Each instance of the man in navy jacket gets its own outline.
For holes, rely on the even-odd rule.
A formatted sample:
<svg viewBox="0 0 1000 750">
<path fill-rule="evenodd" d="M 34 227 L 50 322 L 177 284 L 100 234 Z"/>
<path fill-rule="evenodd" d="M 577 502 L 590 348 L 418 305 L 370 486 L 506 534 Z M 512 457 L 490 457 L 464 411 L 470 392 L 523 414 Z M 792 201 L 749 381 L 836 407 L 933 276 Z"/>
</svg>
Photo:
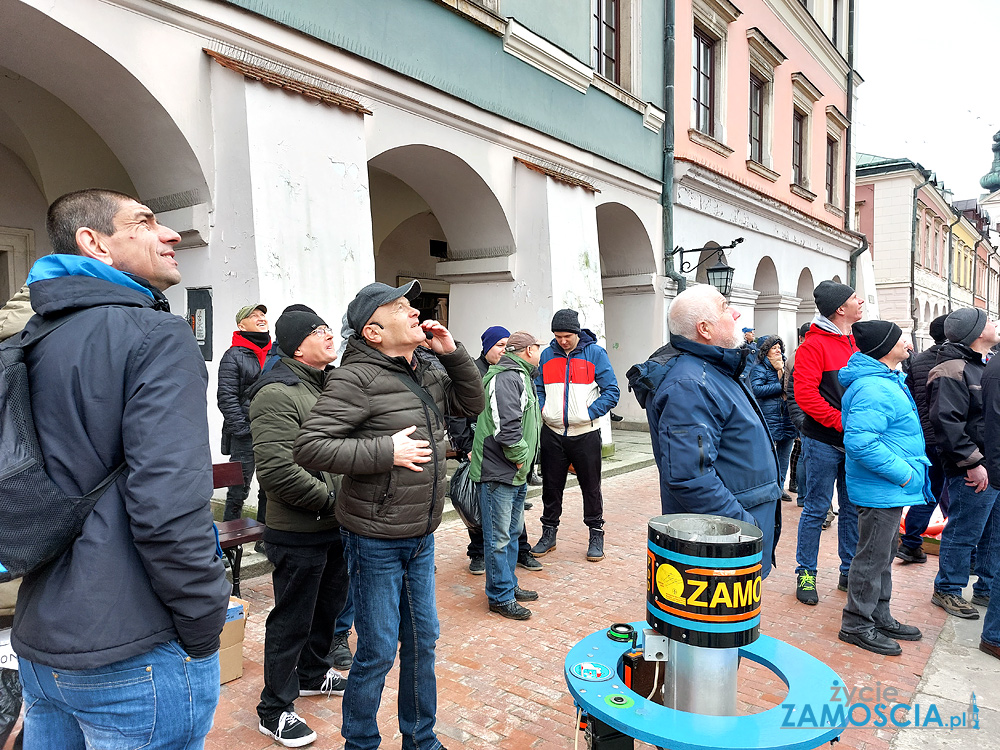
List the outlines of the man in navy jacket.
<svg viewBox="0 0 1000 750">
<path fill-rule="evenodd" d="M 697 285 L 676 296 L 669 310 L 670 343 L 653 354 L 650 361 L 663 365 L 658 384 L 640 397 L 640 404 L 645 401 L 654 455 L 660 475 L 661 510 L 664 514 L 694 513 L 718 515 L 758 525 L 764 536 L 762 577 L 767 577 L 772 563 L 780 492 L 777 455 L 758 404 L 740 379 L 750 350 L 742 347 L 735 325 L 740 313 L 729 307 L 725 298 L 710 285 Z"/>
</svg>

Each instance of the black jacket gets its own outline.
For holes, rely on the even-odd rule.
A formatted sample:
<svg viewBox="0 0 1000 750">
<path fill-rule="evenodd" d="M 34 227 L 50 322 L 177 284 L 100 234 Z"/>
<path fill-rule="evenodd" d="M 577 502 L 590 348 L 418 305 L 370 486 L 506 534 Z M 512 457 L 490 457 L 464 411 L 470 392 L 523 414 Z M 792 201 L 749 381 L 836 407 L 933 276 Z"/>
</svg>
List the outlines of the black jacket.
<svg viewBox="0 0 1000 750">
<path fill-rule="evenodd" d="M 100 498 L 71 548 L 47 567 L 23 579 L 14 623 L 13 644 L 18 655 L 50 667 L 72 669 L 96 668 L 149 651 L 157 645 L 177 638 L 191 656 L 208 656 L 218 649 L 230 591 L 216 545 L 209 502 L 213 489 L 206 400 L 207 372 L 189 325 L 166 311 L 166 299 L 157 291 L 150 295 L 106 279 L 77 274 L 37 280 L 30 286 L 33 310 L 46 317 L 85 309 L 27 352 L 34 418 L 48 474 L 65 492 L 79 496 L 93 489 L 124 460 L 129 468 Z M 38 316 L 28 323 L 27 332 L 39 323 Z"/>
<path fill-rule="evenodd" d="M 992 487 L 1000 489 L 1000 356 L 994 355 L 984 369 L 982 380 L 982 394 L 984 417 L 985 463 Z"/>
<path fill-rule="evenodd" d="M 934 430 L 929 414 L 927 392 L 927 382 L 930 371 L 937 363 L 937 355 L 944 344 L 936 344 L 909 359 L 909 368 L 906 379 L 906 384 L 910 391 L 917 408 L 925 440 L 926 446 L 930 449 L 936 445 Z"/>
<path fill-rule="evenodd" d="M 937 364 L 930 370 L 927 381 L 928 408 L 936 442 L 945 472 L 949 476 L 959 475 L 983 463 L 984 433 L 982 378 L 985 366 L 981 355 L 966 345 L 946 342 L 937 354 Z"/>
<path fill-rule="evenodd" d="M 229 453 L 226 443 L 226 436 L 248 437 L 251 435 L 249 412 L 250 400 L 250 388 L 262 373 L 262 363 L 257 353 L 243 343 L 241 331 L 234 332 L 233 345 L 223 355 L 219 362 L 217 394 L 217 402 L 224 419 L 223 426 L 223 453 Z"/>
</svg>

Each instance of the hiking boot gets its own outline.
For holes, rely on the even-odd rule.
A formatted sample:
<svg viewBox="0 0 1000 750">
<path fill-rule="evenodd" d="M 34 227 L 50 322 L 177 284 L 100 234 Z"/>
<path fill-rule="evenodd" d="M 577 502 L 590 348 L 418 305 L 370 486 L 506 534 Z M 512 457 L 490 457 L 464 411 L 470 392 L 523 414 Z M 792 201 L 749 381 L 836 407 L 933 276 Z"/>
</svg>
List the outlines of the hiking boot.
<svg viewBox="0 0 1000 750">
<path fill-rule="evenodd" d="M 517 567 L 533 572 L 537 572 L 543 570 L 543 566 L 528 552 L 518 553 Z"/>
<path fill-rule="evenodd" d="M 874 653 L 893 656 L 902 654 L 902 650 L 898 643 L 876 629 L 867 634 L 848 633 L 840 629 L 838 636 L 840 640 Z"/>
<path fill-rule="evenodd" d="M 788 492 L 798 494 L 798 489 L 797 482 L 791 481 L 788 487 Z"/>
<path fill-rule="evenodd" d="M 333 640 L 332 647 L 330 653 L 333 667 L 339 670 L 349 670 L 353 663 L 353 658 L 348 641 L 349 631 L 342 634 L 335 634 Z"/>
<path fill-rule="evenodd" d="M 557 527 L 543 526 L 542 535 L 537 544 L 531 548 L 530 553 L 536 557 L 541 557 L 556 549 L 556 539 Z"/>
<path fill-rule="evenodd" d="M 506 618 L 516 620 L 525 620 L 531 617 L 531 611 L 519 604 L 515 599 L 511 601 L 503 604 L 496 604 L 491 602 L 489 605 L 489 611 L 497 613 Z"/>
<path fill-rule="evenodd" d="M 840 573 L 838 583 L 838 590 L 845 592 L 848 590 L 848 575 Z"/>
<path fill-rule="evenodd" d="M 922 545 L 915 547 L 911 547 L 901 544 L 895 553 L 895 557 L 906 563 L 913 563 L 922 564 L 927 562 L 927 554 L 922 550 Z"/>
<path fill-rule="evenodd" d="M 303 747 L 315 741 L 317 737 L 316 733 L 293 711 L 285 711 L 276 719 L 268 721 L 261 718 L 259 725 L 259 732 L 270 737 L 280 744 L 286 747 Z"/>
<path fill-rule="evenodd" d="M 977 609 L 963 598 L 961 596 L 934 591 L 931 599 L 931 603 L 944 609 L 948 614 L 965 619 L 979 619 L 980 615 Z"/>
<path fill-rule="evenodd" d="M 972 604 L 984 607 L 988 607 L 990 602 L 990 595 L 984 595 L 974 594 L 971 599 Z"/>
<path fill-rule="evenodd" d="M 603 529 L 592 529 L 590 531 L 590 536 L 588 548 L 586 556 L 587 560 L 593 562 L 599 561 L 604 559 L 604 533 Z"/>
<path fill-rule="evenodd" d="M 797 574 L 796 597 L 800 602 L 809 605 L 814 605 L 818 604 L 818 597 L 815 582 L 816 571 L 804 571 Z"/>
<path fill-rule="evenodd" d="M 822 530 L 826 530 L 830 528 L 837 514 L 831 509 L 829 509 L 821 527 Z"/>
<path fill-rule="evenodd" d="M 539 596 L 536 591 L 526 590 L 516 586 L 514 591 L 515 601 L 521 602 L 538 600 Z"/>
<path fill-rule="evenodd" d="M 525 511 L 531 510 L 533 507 L 533 503 L 529 502 L 524 502 L 523 507 Z"/>
<path fill-rule="evenodd" d="M 484 556 L 479 555 L 475 555 L 471 557 L 468 569 L 471 574 L 476 575 L 485 575 L 485 567 Z"/>
<path fill-rule="evenodd" d="M 348 681 L 348 679 L 331 667 L 320 680 L 312 684 L 300 684 L 299 697 L 306 697 L 320 695 L 336 695 L 340 696 L 344 694 Z"/>
<path fill-rule="evenodd" d="M 914 626 L 902 624 L 895 620 L 893 626 L 876 626 L 876 630 L 886 636 L 894 640 L 917 641 L 922 638 L 922 634 L 920 630 Z"/>
<path fill-rule="evenodd" d="M 781 496 L 781 500 L 785 502 L 789 502 L 793 500 L 790 494 L 786 491 L 784 492 L 783 492 Z"/>
</svg>

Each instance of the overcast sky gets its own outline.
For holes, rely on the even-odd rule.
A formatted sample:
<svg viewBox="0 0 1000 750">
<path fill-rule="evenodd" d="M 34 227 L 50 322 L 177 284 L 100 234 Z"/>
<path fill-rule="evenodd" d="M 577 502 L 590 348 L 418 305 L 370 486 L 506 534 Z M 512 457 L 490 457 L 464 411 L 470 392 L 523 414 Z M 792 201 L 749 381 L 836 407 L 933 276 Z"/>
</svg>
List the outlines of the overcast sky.
<svg viewBox="0 0 1000 750">
<path fill-rule="evenodd" d="M 1000 128 L 1000 82 L 994 63 L 1000 44 L 1000 0 L 857 0 L 859 24 L 855 66 L 865 81 L 859 90 L 855 122 L 854 144 L 858 152 L 910 159 L 935 172 L 957 199 L 978 198 L 983 191 L 978 182 L 992 164 L 991 138 Z"/>
</svg>

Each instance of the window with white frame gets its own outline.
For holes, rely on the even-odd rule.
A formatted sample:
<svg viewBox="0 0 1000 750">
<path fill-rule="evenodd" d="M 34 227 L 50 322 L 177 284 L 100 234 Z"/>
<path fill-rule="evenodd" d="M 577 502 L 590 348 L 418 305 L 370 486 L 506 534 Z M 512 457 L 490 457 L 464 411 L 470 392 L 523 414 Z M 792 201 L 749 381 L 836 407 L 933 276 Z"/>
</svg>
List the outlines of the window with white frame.
<svg viewBox="0 0 1000 750">
<path fill-rule="evenodd" d="M 595 72 L 616 83 L 620 81 L 620 0 L 592 0 L 592 59 Z"/>
<path fill-rule="evenodd" d="M 748 169 L 772 181 L 778 180 L 779 175 L 772 170 L 773 110 L 773 89 L 775 70 L 786 58 L 757 27 L 747 30 L 749 57 L 748 156 L 747 165 Z"/>
<path fill-rule="evenodd" d="M 826 110 L 826 130 L 825 191 L 826 209 L 840 216 L 840 208 L 843 203 L 843 185 L 844 155 L 842 146 L 846 130 L 850 123 L 845 116 L 834 105 L 827 105 Z"/>
<path fill-rule="evenodd" d="M 810 201 L 815 199 L 816 195 L 809 190 L 811 182 L 811 163 L 810 156 L 811 150 L 810 135 L 814 105 L 822 98 L 822 94 L 803 73 L 792 73 L 793 104 L 792 119 L 792 145 L 791 188 L 793 193 Z"/>
<path fill-rule="evenodd" d="M 726 53 L 729 25 L 741 15 L 741 11 L 728 0 L 692 0 L 693 24 L 691 32 L 692 46 L 692 69 L 691 118 L 689 138 L 727 157 L 733 150 L 725 145 L 726 99 Z"/>
</svg>

